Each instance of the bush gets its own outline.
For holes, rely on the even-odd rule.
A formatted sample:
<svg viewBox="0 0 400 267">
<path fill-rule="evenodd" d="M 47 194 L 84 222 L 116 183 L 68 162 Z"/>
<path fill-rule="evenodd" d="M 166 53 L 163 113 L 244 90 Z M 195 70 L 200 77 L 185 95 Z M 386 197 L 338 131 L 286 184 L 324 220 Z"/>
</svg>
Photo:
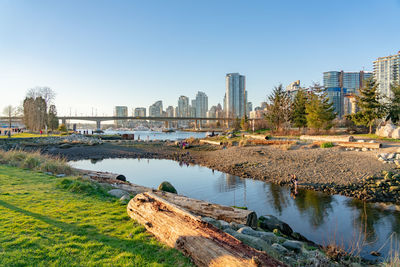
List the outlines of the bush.
<svg viewBox="0 0 400 267">
<path fill-rule="evenodd" d="M 24 161 L 22 165 L 23 168 L 32 169 L 36 169 L 41 163 L 40 159 L 32 155 L 28 155 Z"/>
<path fill-rule="evenodd" d="M 323 148 L 330 148 L 334 146 L 332 142 L 325 142 L 321 144 L 320 147 Z"/>
</svg>

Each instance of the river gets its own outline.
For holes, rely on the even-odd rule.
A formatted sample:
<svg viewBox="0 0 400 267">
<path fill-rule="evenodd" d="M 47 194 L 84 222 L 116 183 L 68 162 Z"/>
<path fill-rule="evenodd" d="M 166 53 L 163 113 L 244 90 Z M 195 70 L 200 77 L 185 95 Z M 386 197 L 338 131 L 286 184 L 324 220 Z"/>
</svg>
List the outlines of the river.
<svg viewBox="0 0 400 267">
<path fill-rule="evenodd" d="M 149 187 L 157 188 L 162 181 L 170 181 L 181 195 L 229 206 L 245 206 L 256 212 L 258 216 L 269 214 L 273 215 L 286 222 L 296 231 L 318 244 L 325 245 L 334 242 L 345 245 L 349 249 L 360 249 L 362 257 L 369 259 L 377 259 L 369 253 L 378 250 L 384 258 L 391 248 L 391 237 L 399 249 L 400 217 L 400 212 L 384 210 L 358 200 L 338 195 L 329 195 L 319 192 L 308 190 L 300 190 L 296 196 L 292 195 L 289 188 L 261 181 L 243 178 L 195 165 L 188 165 L 169 160 L 149 159 L 106 159 L 98 162 L 83 160 L 71 163 L 74 167 L 93 170 L 114 172 L 124 174 L 129 182 Z"/>
</svg>

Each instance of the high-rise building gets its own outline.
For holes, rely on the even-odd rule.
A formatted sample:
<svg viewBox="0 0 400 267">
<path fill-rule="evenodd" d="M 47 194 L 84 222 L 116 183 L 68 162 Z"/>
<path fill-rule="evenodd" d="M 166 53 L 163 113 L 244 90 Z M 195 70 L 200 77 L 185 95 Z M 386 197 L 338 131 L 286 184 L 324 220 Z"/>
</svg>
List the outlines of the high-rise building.
<svg viewBox="0 0 400 267">
<path fill-rule="evenodd" d="M 345 101 L 345 97 L 352 95 L 357 94 L 359 89 L 364 86 L 365 80 L 372 76 L 372 72 L 366 72 L 362 71 L 358 72 L 331 71 L 323 73 L 323 78 L 324 86 L 326 89 L 328 97 L 333 104 L 335 111 L 340 118 L 347 113 L 345 112 L 352 109 L 345 105 L 349 105 L 349 101 Z"/>
<path fill-rule="evenodd" d="M 246 116 L 249 117 L 250 113 L 253 109 L 253 107 L 252 102 L 247 102 L 246 109 L 247 107 Z"/>
<path fill-rule="evenodd" d="M 154 103 L 154 104 L 149 107 L 149 116 L 152 117 L 161 117 L 163 113 L 163 105 L 161 100 Z"/>
<path fill-rule="evenodd" d="M 380 57 L 373 62 L 373 69 L 374 77 L 378 84 L 378 91 L 384 96 L 389 97 L 393 96 L 389 86 L 394 83 L 400 83 L 400 50 L 398 54 L 384 57 Z"/>
<path fill-rule="evenodd" d="M 174 107 L 172 106 L 168 106 L 166 110 L 166 116 L 169 117 L 174 117 Z"/>
<path fill-rule="evenodd" d="M 245 83 L 245 76 L 238 73 L 227 73 L 226 76 L 226 80 L 225 107 L 225 113 L 227 117 L 243 117 L 246 113 L 247 96 L 246 92 Z"/>
<path fill-rule="evenodd" d="M 205 118 L 207 114 L 208 108 L 208 96 L 203 92 L 199 91 L 196 96 L 195 103 L 196 117 L 201 118 Z"/>
<path fill-rule="evenodd" d="M 137 117 L 146 117 L 146 108 L 142 107 L 139 107 L 135 108 L 134 112 L 134 116 Z"/>
<path fill-rule="evenodd" d="M 114 111 L 114 116 L 117 117 L 127 117 L 128 115 L 128 110 L 127 106 L 115 106 Z M 114 123 L 116 127 L 123 127 L 125 126 L 127 121 L 125 120 L 115 120 Z"/>
<path fill-rule="evenodd" d="M 177 115 L 179 117 L 189 117 L 189 98 L 185 96 L 181 95 L 178 100 Z"/>
</svg>

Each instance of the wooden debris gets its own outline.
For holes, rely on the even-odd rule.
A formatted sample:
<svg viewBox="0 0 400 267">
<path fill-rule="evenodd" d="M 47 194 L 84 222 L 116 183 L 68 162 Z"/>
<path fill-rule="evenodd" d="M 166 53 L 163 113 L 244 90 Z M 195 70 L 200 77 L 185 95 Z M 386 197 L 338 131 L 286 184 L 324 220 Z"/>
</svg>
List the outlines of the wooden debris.
<svg viewBox="0 0 400 267">
<path fill-rule="evenodd" d="M 181 251 L 192 259 L 197 266 L 220 266 L 241 267 L 276 266 L 287 266 L 282 263 L 274 259 L 264 252 L 259 251 L 246 245 L 232 236 L 204 221 L 182 208 L 151 192 L 148 192 L 138 195 L 129 202 L 127 209 L 129 216 L 145 226 L 148 231 L 152 233 L 162 242 Z"/>
<path fill-rule="evenodd" d="M 189 211 L 194 214 L 204 216 L 210 217 L 219 220 L 223 220 L 227 222 L 233 222 L 246 225 L 256 229 L 257 225 L 257 216 L 255 212 L 250 210 L 245 210 L 211 203 L 204 201 L 191 198 L 184 196 L 166 192 L 158 191 L 153 191 L 153 195 L 154 194 L 166 200 L 171 203 L 181 207 Z"/>
</svg>

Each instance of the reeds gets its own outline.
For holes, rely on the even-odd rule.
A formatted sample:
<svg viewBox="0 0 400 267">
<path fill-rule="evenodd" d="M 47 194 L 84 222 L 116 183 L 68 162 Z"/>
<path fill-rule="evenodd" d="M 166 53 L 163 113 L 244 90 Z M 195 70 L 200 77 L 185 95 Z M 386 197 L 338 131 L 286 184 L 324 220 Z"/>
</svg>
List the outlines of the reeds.
<svg viewBox="0 0 400 267">
<path fill-rule="evenodd" d="M 40 154 L 40 152 L 27 152 L 20 150 L 11 150 L 9 151 L 0 151 L 0 164 L 4 164 L 16 167 L 33 170 L 45 172 L 50 172 L 54 174 L 63 174 L 70 175 L 73 171 L 66 161 L 67 160 L 57 157 L 53 157 L 46 155 Z"/>
</svg>

